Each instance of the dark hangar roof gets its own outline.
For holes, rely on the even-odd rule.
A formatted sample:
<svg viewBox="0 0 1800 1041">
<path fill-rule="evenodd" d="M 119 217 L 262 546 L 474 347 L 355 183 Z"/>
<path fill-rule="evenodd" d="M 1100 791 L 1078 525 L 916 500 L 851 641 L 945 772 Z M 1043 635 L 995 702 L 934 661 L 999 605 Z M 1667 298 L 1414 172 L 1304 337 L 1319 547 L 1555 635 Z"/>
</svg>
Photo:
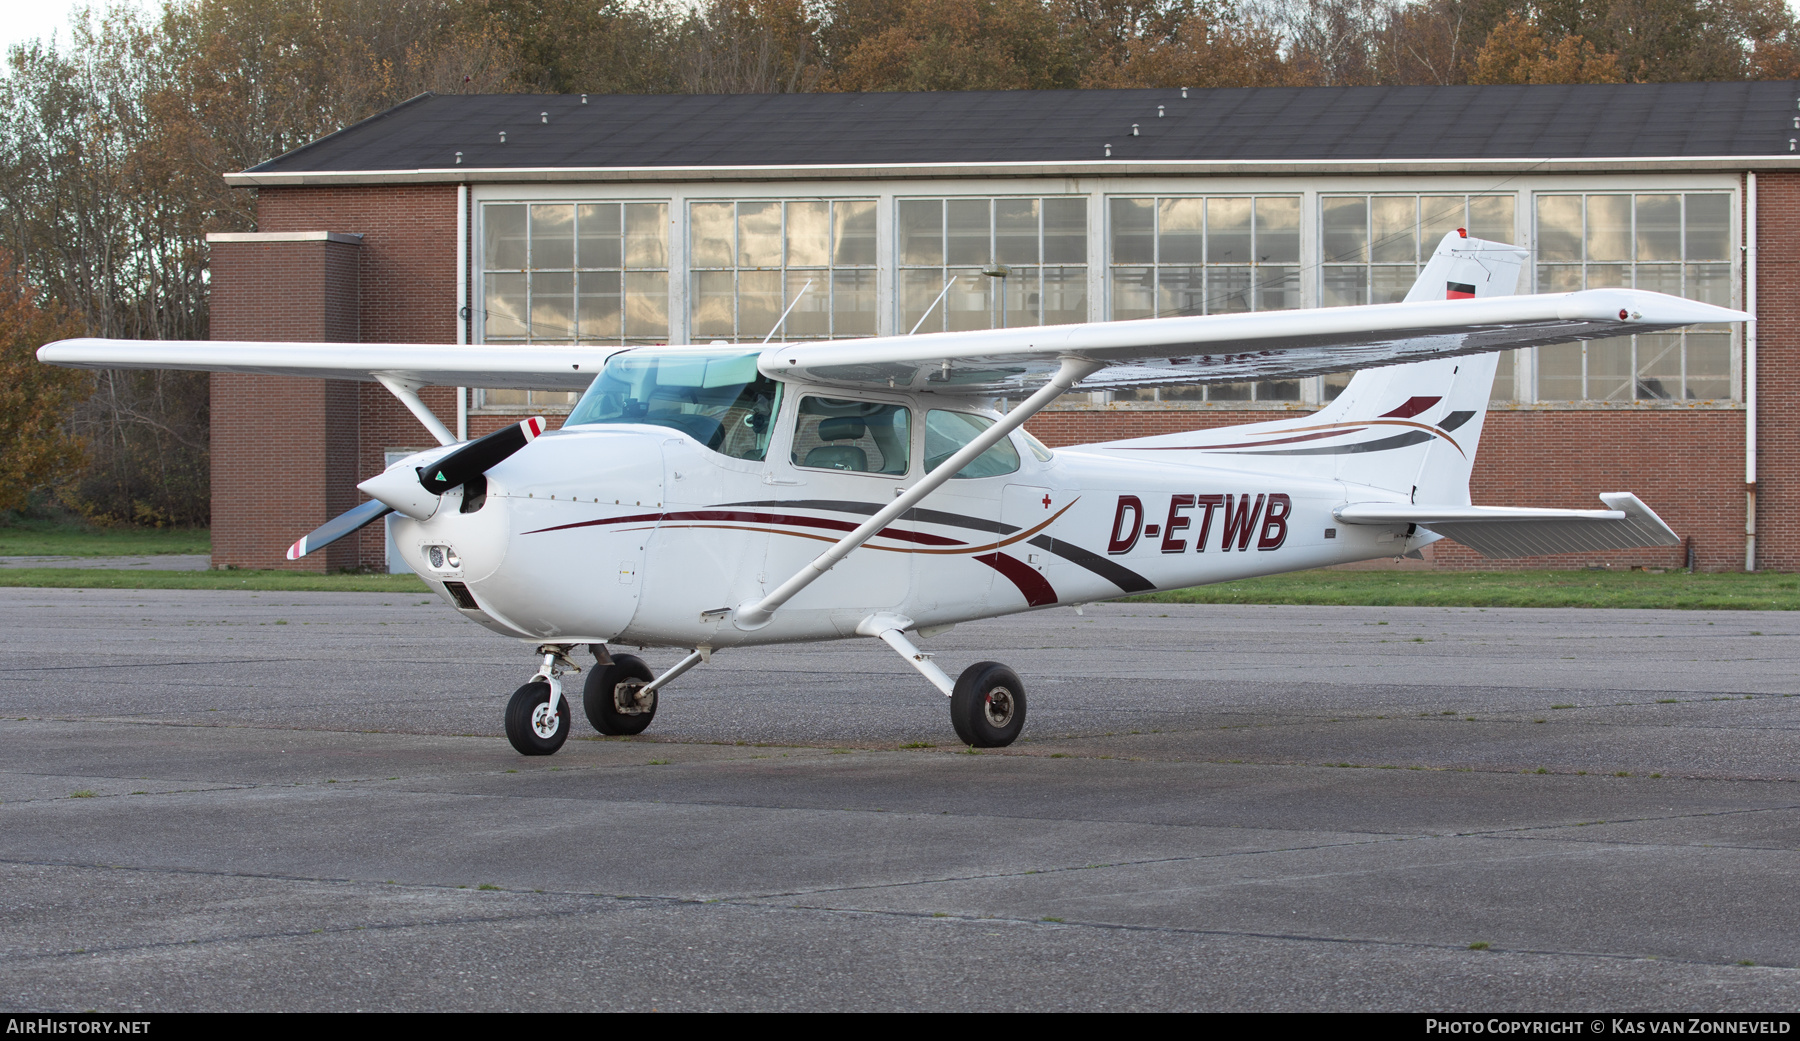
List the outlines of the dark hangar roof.
<svg viewBox="0 0 1800 1041">
<path fill-rule="evenodd" d="M 796 166 L 958 163 L 1032 163 L 1100 160 L 1108 143 L 1113 161 L 1289 161 L 1774 156 L 1791 152 L 1800 82 L 1675 83 L 1671 84 L 1218 89 L 1181 91 L 1176 89 L 836 94 L 591 96 L 564 95 L 423 95 L 255 168 L 250 173 L 425 170 L 454 167 L 497 169 Z"/>
</svg>

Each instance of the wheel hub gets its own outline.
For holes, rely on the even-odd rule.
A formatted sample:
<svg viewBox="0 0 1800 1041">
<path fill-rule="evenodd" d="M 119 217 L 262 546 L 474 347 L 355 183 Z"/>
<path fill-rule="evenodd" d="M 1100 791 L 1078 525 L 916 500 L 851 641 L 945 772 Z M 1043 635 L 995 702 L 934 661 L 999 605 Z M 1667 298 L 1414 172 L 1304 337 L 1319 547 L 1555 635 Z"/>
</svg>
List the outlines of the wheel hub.
<svg viewBox="0 0 1800 1041">
<path fill-rule="evenodd" d="M 988 692 L 984 700 L 984 710 L 987 721 L 996 728 L 1004 728 L 1010 723 L 1014 710 L 1014 700 L 1010 691 L 1003 687 L 996 687 Z"/>
<path fill-rule="evenodd" d="M 536 706 L 533 711 L 531 722 L 532 729 L 539 738 L 546 739 L 554 737 L 562 724 L 558 713 L 552 711 L 549 703 L 545 702 Z"/>
<path fill-rule="evenodd" d="M 638 715 L 648 712 L 654 707 L 656 694 L 653 690 L 647 698 L 642 694 L 643 682 L 636 680 L 629 680 L 618 683 L 614 688 L 614 702 L 616 711 L 625 715 Z"/>
</svg>

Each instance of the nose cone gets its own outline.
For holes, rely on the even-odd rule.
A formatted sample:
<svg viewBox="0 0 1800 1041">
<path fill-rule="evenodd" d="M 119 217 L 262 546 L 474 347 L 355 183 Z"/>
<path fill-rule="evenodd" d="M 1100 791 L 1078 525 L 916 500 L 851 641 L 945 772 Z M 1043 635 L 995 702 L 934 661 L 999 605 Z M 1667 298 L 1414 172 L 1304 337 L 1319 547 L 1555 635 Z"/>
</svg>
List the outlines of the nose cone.
<svg viewBox="0 0 1800 1041">
<path fill-rule="evenodd" d="M 386 471 L 358 484 L 359 490 L 405 516 L 419 521 L 432 517 L 441 505 L 439 494 L 424 487 L 419 477 L 419 470 L 435 463 L 462 446 L 448 445 L 419 452 L 391 465 Z"/>
</svg>

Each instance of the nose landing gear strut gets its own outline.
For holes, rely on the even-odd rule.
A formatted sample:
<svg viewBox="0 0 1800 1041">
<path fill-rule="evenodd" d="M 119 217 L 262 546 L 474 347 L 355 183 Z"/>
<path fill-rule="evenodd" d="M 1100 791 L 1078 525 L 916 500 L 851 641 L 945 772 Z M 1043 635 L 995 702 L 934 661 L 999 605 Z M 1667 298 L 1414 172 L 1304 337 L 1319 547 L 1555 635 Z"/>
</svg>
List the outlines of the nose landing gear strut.
<svg viewBox="0 0 1800 1041">
<path fill-rule="evenodd" d="M 521 755 L 549 755 L 560 749 L 571 731 L 572 715 L 569 700 L 563 696 L 559 673 L 582 671 L 567 657 L 572 645 L 544 644 L 537 649 L 543 656 L 543 663 L 537 673 L 511 696 L 505 714 L 505 731 L 510 743 Z"/>
</svg>

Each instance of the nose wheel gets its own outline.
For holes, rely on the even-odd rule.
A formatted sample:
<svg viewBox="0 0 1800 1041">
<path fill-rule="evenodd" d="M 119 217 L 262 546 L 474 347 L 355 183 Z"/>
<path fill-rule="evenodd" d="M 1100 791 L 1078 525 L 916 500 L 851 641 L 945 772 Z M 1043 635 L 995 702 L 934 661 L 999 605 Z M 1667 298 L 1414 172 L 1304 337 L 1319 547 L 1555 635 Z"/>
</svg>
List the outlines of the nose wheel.
<svg viewBox="0 0 1800 1041">
<path fill-rule="evenodd" d="M 566 742 L 572 723 L 569 699 L 558 697 L 552 705 L 552 692 L 549 682 L 534 680 L 522 686 L 511 696 L 505 715 L 505 731 L 510 743 L 521 755 L 547 755 L 555 753 Z"/>
<path fill-rule="evenodd" d="M 1026 699 L 1023 684 L 1011 669 L 1002 664 L 992 661 L 975 663 L 963 671 L 956 682 L 950 697 L 952 724 L 959 738 L 968 745 L 979 748 L 1004 747 L 1011 744 L 1023 730 L 1026 714 Z"/>
</svg>

